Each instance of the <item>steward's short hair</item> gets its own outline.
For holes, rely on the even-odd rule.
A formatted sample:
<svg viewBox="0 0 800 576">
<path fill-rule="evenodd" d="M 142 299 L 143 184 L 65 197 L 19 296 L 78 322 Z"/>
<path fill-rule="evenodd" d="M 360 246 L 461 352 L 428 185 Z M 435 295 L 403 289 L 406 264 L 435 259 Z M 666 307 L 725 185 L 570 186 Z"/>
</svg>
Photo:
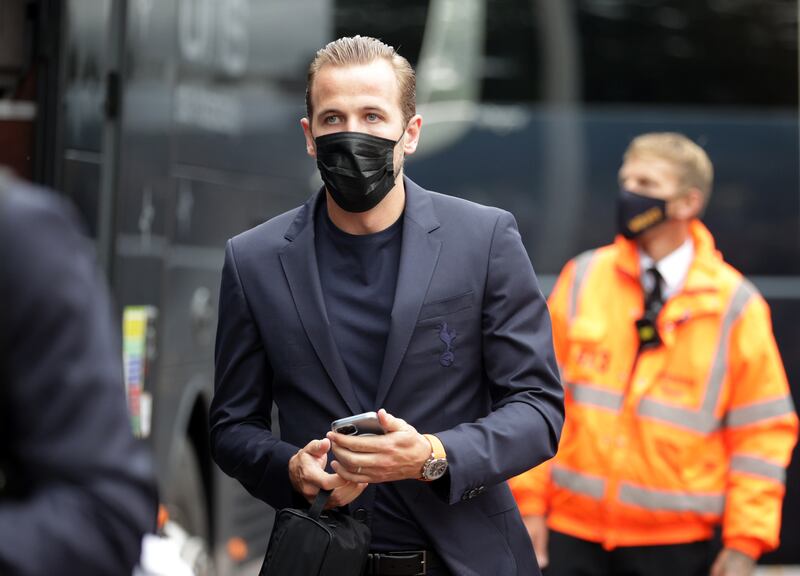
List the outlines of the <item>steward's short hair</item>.
<svg viewBox="0 0 800 576">
<path fill-rule="evenodd" d="M 704 204 L 707 205 L 712 191 L 714 173 L 712 163 L 704 149 L 683 134 L 672 132 L 661 132 L 659 133 L 645 133 L 633 139 L 624 154 L 624 159 L 634 156 L 638 157 L 651 156 L 668 161 L 676 168 L 682 186 L 686 188 L 695 187 L 700 190 L 704 197 Z"/>
</svg>

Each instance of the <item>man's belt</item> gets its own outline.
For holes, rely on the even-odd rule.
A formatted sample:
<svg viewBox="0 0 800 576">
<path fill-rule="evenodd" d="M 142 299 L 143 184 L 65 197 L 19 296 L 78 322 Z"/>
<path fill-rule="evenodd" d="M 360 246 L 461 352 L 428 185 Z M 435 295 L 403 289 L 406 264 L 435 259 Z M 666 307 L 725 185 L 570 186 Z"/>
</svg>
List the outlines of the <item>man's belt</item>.
<svg viewBox="0 0 800 576">
<path fill-rule="evenodd" d="M 444 564 L 436 552 L 429 550 L 420 550 L 416 551 L 409 551 L 369 553 L 364 575 L 369 576 L 415 576 L 427 574 L 429 569 L 444 568 Z"/>
</svg>

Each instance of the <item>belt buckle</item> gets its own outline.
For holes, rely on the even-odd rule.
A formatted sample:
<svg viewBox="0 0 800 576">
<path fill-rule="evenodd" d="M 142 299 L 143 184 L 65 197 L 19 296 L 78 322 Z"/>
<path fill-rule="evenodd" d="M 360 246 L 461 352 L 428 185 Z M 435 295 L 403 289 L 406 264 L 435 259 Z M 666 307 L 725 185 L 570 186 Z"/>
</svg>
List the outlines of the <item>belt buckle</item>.
<svg viewBox="0 0 800 576">
<path fill-rule="evenodd" d="M 403 560 L 409 561 L 413 558 L 419 560 L 419 570 L 414 573 L 414 576 L 425 576 L 428 574 L 427 569 L 427 550 L 418 550 L 414 551 L 381 553 L 368 553 L 368 572 L 372 574 L 382 574 L 382 558 L 388 559 Z"/>
</svg>

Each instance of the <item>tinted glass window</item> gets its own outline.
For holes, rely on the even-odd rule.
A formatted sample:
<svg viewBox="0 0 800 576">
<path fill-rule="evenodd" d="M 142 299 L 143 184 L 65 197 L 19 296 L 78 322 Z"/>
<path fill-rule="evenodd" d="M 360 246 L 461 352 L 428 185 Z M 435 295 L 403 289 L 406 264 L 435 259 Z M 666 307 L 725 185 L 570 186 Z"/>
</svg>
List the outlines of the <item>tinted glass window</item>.
<svg viewBox="0 0 800 576">
<path fill-rule="evenodd" d="M 791 0 L 579 0 L 576 12 L 580 35 L 585 101 L 596 102 L 698 104 L 717 104 L 739 106 L 797 106 L 797 1 Z"/>
<path fill-rule="evenodd" d="M 357 35 L 373 36 L 393 46 L 414 65 L 418 61 L 428 10 L 429 0 L 405 0 L 401 2 L 394 0 L 371 0 L 367 3 L 361 0 L 341 0 L 336 3 L 334 11 L 334 38 Z"/>
<path fill-rule="evenodd" d="M 483 67 L 483 100 L 490 102 L 504 102 L 537 101 L 541 95 L 539 30 L 538 32 L 539 18 L 533 7 L 539 3 L 526 0 L 489 0 L 487 4 L 485 49 Z"/>
</svg>

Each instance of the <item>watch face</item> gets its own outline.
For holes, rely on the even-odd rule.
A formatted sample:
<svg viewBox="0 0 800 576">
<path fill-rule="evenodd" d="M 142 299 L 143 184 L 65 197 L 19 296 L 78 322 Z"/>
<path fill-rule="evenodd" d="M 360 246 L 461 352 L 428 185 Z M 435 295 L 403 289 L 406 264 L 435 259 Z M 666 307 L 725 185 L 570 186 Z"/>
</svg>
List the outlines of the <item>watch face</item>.
<svg viewBox="0 0 800 576">
<path fill-rule="evenodd" d="M 432 459 L 427 462 L 425 466 L 424 474 L 423 474 L 426 480 L 435 480 L 442 477 L 448 469 L 448 463 L 446 459 Z"/>
</svg>

